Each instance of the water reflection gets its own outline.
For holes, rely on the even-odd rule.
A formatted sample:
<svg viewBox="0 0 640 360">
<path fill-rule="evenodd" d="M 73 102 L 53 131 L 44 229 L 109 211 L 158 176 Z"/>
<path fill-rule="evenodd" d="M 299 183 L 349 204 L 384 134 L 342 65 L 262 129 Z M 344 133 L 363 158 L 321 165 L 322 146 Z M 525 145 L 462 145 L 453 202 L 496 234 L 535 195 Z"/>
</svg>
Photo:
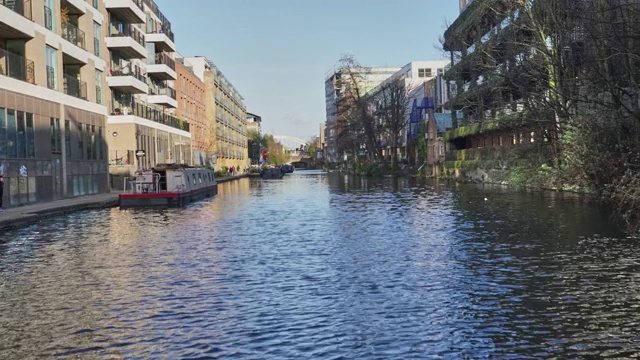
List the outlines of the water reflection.
<svg viewBox="0 0 640 360">
<path fill-rule="evenodd" d="M 625 238 L 610 225 L 607 212 L 582 198 L 551 193 L 515 193 L 499 187 L 461 185 L 412 179 L 370 179 L 318 172 L 297 172 L 281 180 L 265 181 L 250 179 L 221 184 L 218 197 L 181 209 L 155 210 L 100 210 L 71 215 L 0 236 L 0 358 L 24 358 L 38 356 L 116 357 L 317 358 L 501 358 L 602 356 L 629 356 L 640 351 L 638 337 L 638 272 L 640 249 L 635 240 Z"/>
</svg>

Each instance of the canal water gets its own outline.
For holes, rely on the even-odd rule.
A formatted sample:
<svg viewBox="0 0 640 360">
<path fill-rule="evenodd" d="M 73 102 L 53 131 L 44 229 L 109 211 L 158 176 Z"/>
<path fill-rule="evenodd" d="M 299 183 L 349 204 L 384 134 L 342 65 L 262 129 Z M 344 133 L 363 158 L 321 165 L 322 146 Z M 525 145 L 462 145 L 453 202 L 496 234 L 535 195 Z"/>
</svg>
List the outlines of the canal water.
<svg viewBox="0 0 640 360">
<path fill-rule="evenodd" d="M 20 359 L 33 357 L 118 358 L 322 359 L 515 358 L 629 357 L 640 352 L 640 243 L 617 232 L 606 211 L 579 197 L 549 193 L 513 193 L 501 188 L 399 179 L 367 180 L 335 174 L 299 171 L 280 180 L 245 179 L 220 185 L 219 196 L 178 210 L 101 210 L 75 214 L 0 235 L 0 359 Z"/>
</svg>

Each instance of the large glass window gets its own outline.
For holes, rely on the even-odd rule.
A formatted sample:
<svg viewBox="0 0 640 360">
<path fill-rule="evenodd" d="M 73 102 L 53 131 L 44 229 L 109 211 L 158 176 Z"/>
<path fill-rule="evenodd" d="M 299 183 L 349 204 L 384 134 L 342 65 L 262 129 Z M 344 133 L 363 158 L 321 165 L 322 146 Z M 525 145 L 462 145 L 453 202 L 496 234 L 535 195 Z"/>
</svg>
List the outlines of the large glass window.
<svg viewBox="0 0 640 360">
<path fill-rule="evenodd" d="M 26 132 L 25 113 L 21 111 L 17 111 L 17 137 L 16 141 L 17 147 L 17 158 L 26 158 Z"/>
<path fill-rule="evenodd" d="M 8 109 L 7 112 L 7 158 L 17 158 L 17 152 L 16 139 L 17 135 L 16 124 L 16 115 L 15 110 Z"/>
<path fill-rule="evenodd" d="M 45 24 L 47 28 L 53 31 L 57 30 L 56 29 L 55 26 L 56 20 L 55 22 L 56 17 L 55 16 L 56 12 L 54 6 L 56 1 L 52 0 L 44 0 L 45 20 Z"/>
<path fill-rule="evenodd" d="M 65 146 L 66 158 L 71 158 L 72 149 L 71 148 L 71 139 L 70 122 L 69 120 L 65 120 Z"/>
<path fill-rule="evenodd" d="M 100 47 L 101 29 L 101 25 L 98 23 L 94 21 L 93 27 L 94 31 L 94 53 L 96 56 L 100 56 Z"/>
<path fill-rule="evenodd" d="M 79 159 L 82 159 L 84 155 L 84 141 L 83 128 L 83 124 L 81 123 L 77 123 L 78 144 L 79 148 L 79 155 L 80 153 Z"/>
<path fill-rule="evenodd" d="M 61 153 L 62 151 L 61 140 L 60 119 L 56 118 L 50 118 L 51 138 L 51 145 L 52 153 Z"/>
<path fill-rule="evenodd" d="M 95 72 L 96 95 L 96 103 L 98 104 L 102 104 L 102 71 L 96 69 Z"/>
<path fill-rule="evenodd" d="M 35 158 L 35 135 L 33 115 L 32 113 L 26 113 L 26 150 L 28 158 Z"/>
<path fill-rule="evenodd" d="M 90 142 L 91 144 L 90 149 L 90 155 L 89 159 L 94 160 L 96 160 L 97 156 L 96 136 L 96 130 L 95 125 L 91 125 L 91 129 Z"/>
<path fill-rule="evenodd" d="M 6 150 L 7 152 L 7 133 L 6 116 L 6 112 L 4 108 L 0 108 L 0 158 L 5 158 L 7 155 Z"/>
<path fill-rule="evenodd" d="M 57 50 L 54 48 L 47 45 L 46 48 L 46 67 L 47 83 L 47 87 L 51 89 L 57 89 Z"/>
</svg>

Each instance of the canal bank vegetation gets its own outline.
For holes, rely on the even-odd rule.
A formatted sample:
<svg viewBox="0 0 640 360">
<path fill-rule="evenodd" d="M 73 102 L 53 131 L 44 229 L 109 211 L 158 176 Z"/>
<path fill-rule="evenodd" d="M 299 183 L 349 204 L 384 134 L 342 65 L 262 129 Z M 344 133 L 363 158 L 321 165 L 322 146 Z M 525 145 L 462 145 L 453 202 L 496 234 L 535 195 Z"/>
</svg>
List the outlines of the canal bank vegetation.
<svg viewBox="0 0 640 360">
<path fill-rule="evenodd" d="M 262 134 L 253 130 L 248 130 L 248 151 L 250 159 L 254 162 L 258 162 L 261 156 L 261 151 L 265 149 L 268 153 L 268 162 L 278 165 L 284 164 L 289 160 L 285 149 L 283 145 L 275 139 L 273 135 L 269 134 Z"/>
<path fill-rule="evenodd" d="M 451 78 L 459 80 L 482 76 L 484 81 L 457 95 L 454 102 L 473 119 L 448 132 L 446 138 L 452 144 L 484 134 L 506 133 L 514 139 L 503 149 L 464 149 L 475 151 L 475 156 L 451 159 L 443 166 L 451 172 L 481 168 L 503 170 L 503 181 L 512 185 L 591 192 L 596 194 L 604 201 L 613 204 L 632 232 L 640 231 L 640 4 L 623 0 L 561 1 L 555 0 L 493 0 L 473 2 L 476 6 L 444 34 L 450 43 L 463 42 L 469 33 L 481 28 L 482 20 L 510 17 L 508 25 L 488 41 L 478 44 L 472 56 L 466 55 L 452 71 Z"/>
</svg>

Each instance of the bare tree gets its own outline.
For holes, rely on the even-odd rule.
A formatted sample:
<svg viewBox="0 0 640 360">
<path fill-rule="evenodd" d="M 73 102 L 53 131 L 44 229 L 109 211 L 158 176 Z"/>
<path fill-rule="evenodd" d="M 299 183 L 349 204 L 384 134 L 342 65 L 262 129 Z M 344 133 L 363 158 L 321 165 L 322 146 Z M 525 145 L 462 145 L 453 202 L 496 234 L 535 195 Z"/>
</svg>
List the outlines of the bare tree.
<svg viewBox="0 0 640 360">
<path fill-rule="evenodd" d="M 410 99 L 409 95 L 412 89 L 405 77 L 401 77 L 382 84 L 377 92 L 372 95 L 377 103 L 377 109 L 376 111 L 382 131 L 382 137 L 389 141 L 392 163 L 392 169 L 398 170 L 398 152 L 401 134 L 407 127 L 409 122 L 409 118 L 407 109 L 409 105 Z"/>
</svg>

